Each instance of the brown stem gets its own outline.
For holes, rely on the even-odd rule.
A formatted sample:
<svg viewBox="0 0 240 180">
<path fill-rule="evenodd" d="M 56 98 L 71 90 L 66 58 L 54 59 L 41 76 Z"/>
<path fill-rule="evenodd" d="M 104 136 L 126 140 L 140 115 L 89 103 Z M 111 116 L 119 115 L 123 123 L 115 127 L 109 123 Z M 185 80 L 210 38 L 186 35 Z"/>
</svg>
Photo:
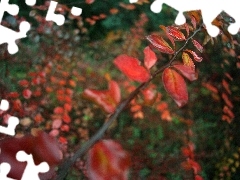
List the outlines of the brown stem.
<svg viewBox="0 0 240 180">
<path fill-rule="evenodd" d="M 179 53 L 185 48 L 191 38 L 192 38 L 202 29 L 201 25 L 191 36 L 187 38 L 186 42 L 184 44 L 174 55 L 166 65 L 157 70 L 153 73 L 151 78 L 146 82 L 142 83 L 123 101 L 117 106 L 115 112 L 109 116 L 108 121 L 105 123 L 103 125 L 96 133 L 96 134 L 92 136 L 90 140 L 85 143 L 81 148 L 77 150 L 75 154 L 70 158 L 63 162 L 60 166 L 58 170 L 57 180 L 63 180 L 66 176 L 70 167 L 72 166 L 77 159 L 78 158 L 82 156 L 87 150 L 99 140 L 101 139 L 105 132 L 108 128 L 116 119 L 119 115 L 124 109 L 131 101 L 133 99 L 139 94 L 141 90 L 145 88 L 152 80 L 166 68 L 169 67 L 176 58 Z"/>
</svg>

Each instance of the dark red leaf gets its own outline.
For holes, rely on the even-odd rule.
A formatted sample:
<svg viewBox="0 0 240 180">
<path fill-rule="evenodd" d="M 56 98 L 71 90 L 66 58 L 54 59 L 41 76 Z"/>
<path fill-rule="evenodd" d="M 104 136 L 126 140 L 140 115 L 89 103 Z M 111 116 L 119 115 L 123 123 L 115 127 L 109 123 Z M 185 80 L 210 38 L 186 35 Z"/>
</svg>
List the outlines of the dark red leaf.
<svg viewBox="0 0 240 180">
<path fill-rule="evenodd" d="M 193 45 L 200 51 L 198 52 L 201 52 L 202 54 L 203 50 L 203 46 L 197 41 L 193 39 L 192 40 Z"/>
<path fill-rule="evenodd" d="M 155 64 L 157 60 L 156 54 L 151 50 L 149 46 L 147 46 L 144 50 L 144 64 L 147 69 L 150 69 L 154 64 L 155 66 Z"/>
<path fill-rule="evenodd" d="M 173 99 L 177 104 L 180 107 L 184 106 L 188 101 L 188 96 L 187 87 L 184 78 L 174 70 L 171 68 L 166 68 L 163 72 L 162 76 L 162 80 L 165 88 L 168 93 Z"/>
<path fill-rule="evenodd" d="M 190 50 L 184 50 L 189 53 L 193 56 L 193 57 L 195 61 L 200 62 L 204 59 L 203 58 L 198 56 L 194 51 Z"/>
<path fill-rule="evenodd" d="M 89 150 L 88 154 L 87 163 L 87 167 L 89 178 L 91 180 L 110 180 L 114 179 L 123 180 L 127 180 L 128 178 L 128 172 L 130 164 L 130 157 L 126 151 L 124 151 L 120 144 L 112 140 L 102 140 L 98 142 Z"/>
<path fill-rule="evenodd" d="M 150 76 L 150 74 L 147 69 L 140 65 L 140 61 L 138 59 L 131 57 L 127 55 L 121 55 L 116 58 L 115 57 L 114 63 L 118 69 L 124 73 L 127 77 L 133 80 L 140 82 L 145 82 L 149 80 Z"/>
<path fill-rule="evenodd" d="M 169 45 L 161 36 L 155 35 L 150 35 L 145 38 L 157 49 L 161 52 L 163 53 L 172 54 L 174 53 L 174 51 Z"/>
</svg>

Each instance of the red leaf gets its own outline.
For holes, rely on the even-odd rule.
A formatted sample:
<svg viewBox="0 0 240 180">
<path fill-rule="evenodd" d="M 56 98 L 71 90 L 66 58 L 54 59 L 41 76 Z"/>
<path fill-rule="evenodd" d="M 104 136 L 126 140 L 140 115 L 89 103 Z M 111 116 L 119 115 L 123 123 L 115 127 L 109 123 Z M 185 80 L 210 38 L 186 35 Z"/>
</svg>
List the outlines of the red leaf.
<svg viewBox="0 0 240 180">
<path fill-rule="evenodd" d="M 28 89 L 24 89 L 22 93 L 22 94 L 25 99 L 29 99 L 31 97 L 32 93 L 32 91 Z"/>
<path fill-rule="evenodd" d="M 59 107 L 54 108 L 54 113 L 57 114 L 63 114 L 64 110 L 62 107 L 58 106 Z"/>
<path fill-rule="evenodd" d="M 130 157 L 126 151 L 124 151 L 120 144 L 112 140 L 102 140 L 97 143 L 89 150 L 88 154 L 87 163 L 87 167 L 89 178 L 91 180 L 110 180 L 114 179 L 123 180 L 127 180 L 128 178 L 128 172 L 130 164 Z"/>
<path fill-rule="evenodd" d="M 198 77 L 196 72 L 191 67 L 184 65 L 174 65 L 173 67 L 179 71 L 182 75 L 191 81 L 193 81 L 197 79 Z"/>
<path fill-rule="evenodd" d="M 192 42 L 195 47 L 202 53 L 203 51 L 203 46 L 197 41 L 193 39 L 192 38 Z"/>
<path fill-rule="evenodd" d="M 173 54 L 174 52 L 174 51 L 169 45 L 161 36 L 155 35 L 150 35 L 145 38 L 156 48 L 161 52 L 169 54 Z"/>
<path fill-rule="evenodd" d="M 119 103 L 121 98 L 120 89 L 118 85 L 115 81 L 110 81 L 109 84 L 109 89 L 107 90 L 99 90 L 89 89 L 85 89 L 82 95 L 83 95 L 83 97 L 94 102 L 100 106 L 104 111 L 108 113 L 112 113 L 114 112 L 117 105 Z"/>
<path fill-rule="evenodd" d="M 18 98 L 19 97 L 19 93 L 17 92 L 11 92 L 7 94 L 7 97 L 10 98 Z"/>
<path fill-rule="evenodd" d="M 154 64 L 155 66 L 155 64 L 157 60 L 156 54 L 151 50 L 149 46 L 147 46 L 144 50 L 144 64 L 147 69 L 150 69 Z"/>
<path fill-rule="evenodd" d="M 234 106 L 232 102 L 230 100 L 227 94 L 223 92 L 222 94 L 222 98 L 228 107 L 232 109 Z"/>
<path fill-rule="evenodd" d="M 183 77 L 180 75 L 174 70 L 170 68 L 166 68 L 163 72 L 162 78 L 164 86 L 166 90 L 173 99 L 177 104 L 180 107 L 184 106 L 187 103 L 188 99 L 188 94 L 186 84 Z"/>
<path fill-rule="evenodd" d="M 181 41 L 186 40 L 186 39 L 183 33 L 176 27 L 172 26 L 168 26 L 166 29 L 166 31 L 170 36 L 174 38 L 174 40 L 179 41 Z"/>
<path fill-rule="evenodd" d="M 158 94 L 156 90 L 156 88 L 152 83 L 147 89 L 146 87 L 143 91 L 142 89 L 142 93 L 144 97 L 144 104 L 147 105 L 153 105 L 153 104 L 156 100 L 158 96 Z"/>
<path fill-rule="evenodd" d="M 86 4 L 91 4 L 96 0 L 85 0 Z"/>
<path fill-rule="evenodd" d="M 194 51 L 190 50 L 185 50 L 185 51 L 190 53 L 191 55 L 192 53 L 192 57 L 193 56 L 195 61 L 200 62 L 201 62 L 203 58 L 198 56 Z"/>
<path fill-rule="evenodd" d="M 71 117 L 66 113 L 64 113 L 62 117 L 63 121 L 66 123 L 70 123 L 71 121 Z"/>
<path fill-rule="evenodd" d="M 168 31 L 167 33 L 167 28 L 163 25 L 158 26 L 166 33 L 166 35 L 171 42 L 174 47 L 175 47 L 175 42 L 173 37 L 169 35 Z"/>
<path fill-rule="evenodd" d="M 24 87 L 28 87 L 29 83 L 28 81 L 24 79 L 25 80 L 21 80 L 17 83 L 21 86 Z"/>
<path fill-rule="evenodd" d="M 188 24 L 186 23 L 185 22 L 184 26 L 187 33 L 187 36 L 189 36 L 189 33 L 190 29 Z"/>
<path fill-rule="evenodd" d="M 115 57 L 114 63 L 120 71 L 121 71 L 129 78 L 136 81 L 140 82 L 144 82 L 148 81 L 150 77 L 150 73 L 142 66 L 140 66 L 140 63 L 138 59 L 131 57 L 127 55 L 121 55 L 116 58 Z"/>
</svg>

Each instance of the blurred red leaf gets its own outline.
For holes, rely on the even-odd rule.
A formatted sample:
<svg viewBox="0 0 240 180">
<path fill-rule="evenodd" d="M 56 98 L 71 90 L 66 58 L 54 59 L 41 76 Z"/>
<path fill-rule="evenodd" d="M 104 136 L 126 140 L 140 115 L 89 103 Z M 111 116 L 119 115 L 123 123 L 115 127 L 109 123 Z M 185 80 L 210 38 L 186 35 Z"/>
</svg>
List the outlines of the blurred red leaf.
<svg viewBox="0 0 240 180">
<path fill-rule="evenodd" d="M 140 61 L 138 59 L 131 57 L 127 55 L 121 55 L 116 58 L 115 57 L 114 63 L 118 69 L 124 73 L 127 77 L 133 80 L 140 82 L 145 82 L 149 80 L 150 76 L 150 74 L 147 69 L 140 65 Z"/>
<path fill-rule="evenodd" d="M 134 10 L 136 8 L 135 5 L 131 4 L 126 4 L 122 2 L 121 3 L 120 1 L 119 6 L 127 10 Z"/>
<path fill-rule="evenodd" d="M 173 99 L 177 104 L 180 107 L 184 106 L 188 101 L 188 94 L 186 84 L 183 77 L 174 70 L 170 68 L 166 68 L 163 72 L 162 76 L 162 80 L 165 88 L 166 90 Z"/>
<path fill-rule="evenodd" d="M 21 86 L 24 87 L 28 87 L 29 83 L 25 78 L 24 80 L 21 80 L 17 83 Z"/>
<path fill-rule="evenodd" d="M 216 94 L 218 93 L 218 89 L 214 86 L 212 84 L 203 82 L 202 85 L 207 89 L 212 92 Z"/>
<path fill-rule="evenodd" d="M 18 98 L 19 97 L 19 93 L 17 92 L 11 92 L 7 94 L 7 97 L 10 98 Z"/>
<path fill-rule="evenodd" d="M 62 107 L 59 106 L 54 108 L 54 113 L 57 114 L 63 114 L 64 110 Z"/>
<path fill-rule="evenodd" d="M 120 89 L 118 85 L 115 81 L 110 81 L 108 90 L 99 90 L 89 89 L 85 89 L 82 95 L 83 95 L 83 97 L 92 101 L 99 105 L 104 111 L 108 113 L 112 113 L 114 112 L 117 105 L 120 101 L 121 98 Z"/>
<path fill-rule="evenodd" d="M 227 94 L 226 93 L 222 93 L 222 98 L 227 106 L 232 109 L 234 106 L 232 102 L 230 100 Z"/>
<path fill-rule="evenodd" d="M 118 143 L 112 140 L 102 140 L 97 143 L 89 150 L 88 154 L 87 163 L 87 167 L 89 178 L 91 180 L 110 180 L 114 179 L 123 180 L 127 180 L 128 178 L 128 172 L 130 164 L 130 157 L 127 152 L 123 150 L 122 146 Z"/>
<path fill-rule="evenodd" d="M 196 175 L 195 178 L 195 180 L 204 180 L 200 175 Z"/>
<path fill-rule="evenodd" d="M 176 27 L 172 26 L 168 26 L 167 28 L 166 26 L 166 31 L 170 36 L 174 38 L 174 40 L 179 41 L 181 41 L 186 40 L 186 39 L 183 33 Z"/>
<path fill-rule="evenodd" d="M 29 99 L 31 97 L 32 93 L 33 92 L 29 89 L 24 89 L 22 93 L 22 94 L 25 99 Z"/>
<path fill-rule="evenodd" d="M 96 0 L 85 0 L 86 4 L 91 4 Z"/>
<path fill-rule="evenodd" d="M 10 177 L 16 179 L 21 179 L 22 174 L 26 166 L 26 162 L 20 162 L 16 160 L 16 153 L 21 150 L 25 151 L 26 153 L 31 154 L 33 155 L 34 163 L 37 164 L 46 161 L 50 167 L 51 170 L 43 174 L 39 173 L 40 179 L 51 179 L 52 174 L 54 171 L 55 166 L 59 164 L 62 158 L 62 152 L 61 152 L 57 142 L 55 139 L 44 132 L 40 131 L 36 131 L 36 135 L 25 135 L 25 136 L 21 138 L 17 138 L 13 137 L 6 138 L 0 141 L 1 154 L 0 155 L 0 163 L 5 162 L 9 163 L 11 165 L 11 169 L 8 175 L 8 177 Z"/>
<path fill-rule="evenodd" d="M 197 41 L 193 39 L 192 38 L 192 42 L 195 47 L 202 53 L 203 51 L 203 46 Z"/>
<path fill-rule="evenodd" d="M 154 64 L 155 66 L 155 64 L 157 60 L 156 54 L 151 50 L 149 46 L 147 46 L 144 50 L 144 64 L 147 69 L 150 69 Z"/>
<path fill-rule="evenodd" d="M 177 65 L 172 66 L 179 71 L 182 75 L 191 81 L 193 81 L 197 79 L 198 77 L 197 73 L 190 67 L 185 65 L 179 65 L 175 64 Z"/>
<path fill-rule="evenodd" d="M 65 112 L 62 116 L 62 120 L 66 123 L 70 123 L 71 121 L 71 117 L 66 113 Z"/>
<path fill-rule="evenodd" d="M 228 106 L 224 106 L 223 111 L 226 115 L 228 115 L 232 120 L 235 116 L 234 113 L 232 111 Z"/>
<path fill-rule="evenodd" d="M 146 87 L 143 91 L 142 89 L 142 93 L 144 97 L 144 104 L 147 105 L 151 105 L 156 101 L 158 94 L 156 90 L 156 86 L 154 86 L 153 84 L 151 85 L 147 88 Z"/>
<path fill-rule="evenodd" d="M 222 83 L 222 84 L 224 88 L 228 94 L 231 94 L 231 91 L 229 87 L 229 83 L 225 80 L 223 78 Z"/>
<path fill-rule="evenodd" d="M 161 36 L 155 35 L 148 35 L 146 38 L 153 46 L 161 52 L 163 53 L 172 54 L 174 53 L 174 51 L 169 45 Z"/>
</svg>

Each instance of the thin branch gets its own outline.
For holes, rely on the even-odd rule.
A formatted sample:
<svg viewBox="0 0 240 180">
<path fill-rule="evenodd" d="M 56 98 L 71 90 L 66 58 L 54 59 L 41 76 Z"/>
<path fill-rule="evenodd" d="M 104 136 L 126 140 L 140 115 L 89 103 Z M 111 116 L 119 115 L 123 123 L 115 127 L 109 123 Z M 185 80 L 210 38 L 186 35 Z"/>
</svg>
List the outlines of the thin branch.
<svg viewBox="0 0 240 180">
<path fill-rule="evenodd" d="M 202 26 L 200 26 L 191 36 L 187 38 L 186 42 L 184 44 L 174 55 L 167 64 L 154 72 L 151 77 L 147 82 L 142 83 L 123 101 L 117 106 L 115 112 L 109 116 L 108 121 L 105 123 L 103 125 L 90 140 L 83 144 L 81 148 L 77 150 L 75 154 L 70 158 L 63 162 L 63 164 L 59 167 L 58 172 L 57 180 L 64 180 L 64 179 L 67 175 L 69 169 L 74 163 L 77 159 L 78 158 L 85 154 L 86 151 L 99 140 L 101 139 L 105 132 L 109 127 L 117 118 L 119 115 L 124 109 L 131 101 L 133 99 L 139 94 L 141 90 L 145 88 L 152 80 L 166 68 L 170 66 L 172 62 L 176 59 L 177 55 L 186 47 L 190 39 L 194 37 L 202 28 Z"/>
</svg>

